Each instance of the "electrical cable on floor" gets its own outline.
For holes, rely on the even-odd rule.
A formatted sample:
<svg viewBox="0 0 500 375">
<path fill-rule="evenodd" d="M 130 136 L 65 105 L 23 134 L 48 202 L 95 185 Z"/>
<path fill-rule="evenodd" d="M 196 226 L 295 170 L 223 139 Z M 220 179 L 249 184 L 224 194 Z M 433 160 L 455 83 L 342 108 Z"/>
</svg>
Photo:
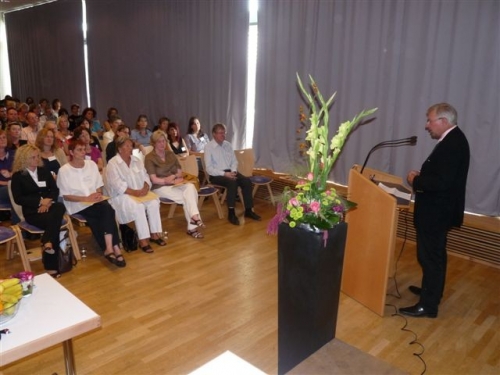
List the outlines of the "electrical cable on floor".
<svg viewBox="0 0 500 375">
<path fill-rule="evenodd" d="M 394 313 L 391 314 L 391 316 L 398 316 L 404 319 L 404 324 L 401 330 L 406 332 L 410 332 L 414 337 L 409 343 L 409 345 L 416 345 L 420 347 L 421 351 L 418 353 L 413 353 L 423 364 L 424 368 L 420 375 L 425 374 L 427 368 L 425 360 L 422 357 L 425 351 L 425 347 L 418 340 L 417 334 L 413 331 L 407 328 L 408 324 L 408 321 L 405 316 L 399 314 L 396 306 L 392 304 L 387 303 L 384 305 L 394 308 Z M 395 268 L 393 276 L 391 277 L 394 281 L 395 288 L 396 290 L 396 294 L 392 294 L 388 293 L 387 296 L 392 296 L 398 299 L 401 299 L 401 294 L 400 294 L 396 278 L 397 274 L 398 264 L 401 257 L 406 244 L 407 239 L 408 227 L 408 211 L 409 210 L 405 209 L 400 211 L 403 213 L 404 211 L 404 224 L 405 222 L 404 231 L 403 242 L 398 256 L 395 263 Z"/>
<path fill-rule="evenodd" d="M 400 299 L 401 297 L 398 286 L 396 276 L 398 268 L 398 264 L 401 257 L 407 241 L 408 225 L 408 209 L 401 209 L 400 214 L 404 213 L 404 224 L 405 222 L 404 230 L 403 243 L 402 243 L 400 251 L 395 263 L 395 268 L 393 276 L 389 277 L 394 280 L 394 285 L 396 290 L 396 294 L 391 294 L 389 293 L 386 295 L 391 296 Z"/>
<path fill-rule="evenodd" d="M 419 353 L 415 352 L 412 354 L 417 357 L 422 363 L 424 367 L 423 371 L 419 374 L 421 375 L 425 374 L 427 368 L 425 360 L 422 357 L 425 351 L 425 348 L 423 344 L 418 341 L 418 335 L 413 331 L 408 328 L 407 329 L 408 323 L 408 321 L 406 317 L 402 315 L 397 312 L 397 307 L 394 305 L 390 304 L 386 304 L 386 306 L 389 306 L 393 308 L 395 312 L 390 315 L 392 316 L 396 316 L 400 317 L 404 320 L 404 324 L 401 330 L 407 332 L 411 333 L 413 335 L 413 339 L 408 343 L 411 347 L 411 345 L 416 345 L 421 349 Z"/>
</svg>

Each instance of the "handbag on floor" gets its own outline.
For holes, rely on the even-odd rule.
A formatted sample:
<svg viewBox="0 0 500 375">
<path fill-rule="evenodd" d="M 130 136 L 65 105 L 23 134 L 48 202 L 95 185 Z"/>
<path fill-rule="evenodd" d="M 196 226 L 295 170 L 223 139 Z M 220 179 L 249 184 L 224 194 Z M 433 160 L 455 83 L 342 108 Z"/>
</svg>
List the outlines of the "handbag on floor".
<svg viewBox="0 0 500 375">
<path fill-rule="evenodd" d="M 125 251 L 129 252 L 137 250 L 138 244 L 138 239 L 137 232 L 129 226 L 126 224 L 120 224 L 119 227 L 120 230 L 123 247 Z"/>
<path fill-rule="evenodd" d="M 71 271 L 74 265 L 76 265 L 77 261 L 74 257 L 73 250 L 71 246 L 68 242 L 69 240 L 67 231 L 60 231 L 60 242 L 59 246 L 61 250 L 57 252 L 58 256 L 58 272 L 62 274 Z"/>
</svg>

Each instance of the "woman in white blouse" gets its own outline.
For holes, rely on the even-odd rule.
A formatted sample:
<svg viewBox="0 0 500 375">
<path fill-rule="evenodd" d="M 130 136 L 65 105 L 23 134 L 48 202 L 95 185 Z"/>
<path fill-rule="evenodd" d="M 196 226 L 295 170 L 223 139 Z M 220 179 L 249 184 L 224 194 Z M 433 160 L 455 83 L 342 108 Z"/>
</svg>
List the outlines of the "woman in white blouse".
<svg viewBox="0 0 500 375">
<path fill-rule="evenodd" d="M 148 199 L 148 195 L 152 184 L 142 161 L 138 158 L 132 155 L 133 147 L 133 141 L 127 137 L 119 137 L 115 140 L 117 148 L 117 155 L 110 160 L 106 169 L 106 181 L 105 185 L 111 198 L 110 202 L 117 214 L 117 219 L 120 224 L 125 224 L 134 221 L 139 240 L 139 245 L 144 252 L 149 253 L 153 253 L 149 240 L 161 246 L 166 245 L 165 241 L 161 238 L 162 226 L 160 214 L 159 200 L 156 195 Z"/>
<path fill-rule="evenodd" d="M 96 240 L 108 261 L 118 267 L 125 267 L 126 263 L 119 246 L 119 239 L 118 230 L 115 218 L 115 211 L 107 201 L 103 199 L 102 191 L 103 181 L 96 164 L 90 160 L 86 160 L 86 144 L 80 140 L 71 140 L 68 148 L 71 158 L 70 162 L 61 167 L 57 179 L 57 185 L 61 194 L 64 199 L 64 203 L 67 210 L 72 215 L 77 213 L 85 218 Z"/>
</svg>

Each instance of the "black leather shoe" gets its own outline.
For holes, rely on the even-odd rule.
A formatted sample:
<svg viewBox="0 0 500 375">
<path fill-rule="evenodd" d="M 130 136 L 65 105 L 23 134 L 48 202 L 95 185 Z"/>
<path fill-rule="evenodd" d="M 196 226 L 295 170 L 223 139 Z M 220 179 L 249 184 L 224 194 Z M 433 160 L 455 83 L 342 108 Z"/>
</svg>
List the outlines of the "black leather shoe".
<svg viewBox="0 0 500 375">
<path fill-rule="evenodd" d="M 244 216 L 248 218 L 250 218 L 254 220 L 259 221 L 261 220 L 261 217 L 254 212 L 252 211 L 246 211 Z"/>
<path fill-rule="evenodd" d="M 408 286 L 410 287 L 408 288 L 410 292 L 416 295 L 421 295 L 421 288 L 413 285 L 410 285 L 412 286 Z"/>
<path fill-rule="evenodd" d="M 415 317 L 421 317 L 436 318 L 437 316 L 437 311 L 433 312 L 430 311 L 419 304 L 416 304 L 416 305 L 399 309 L 399 313 L 405 315 Z"/>
<path fill-rule="evenodd" d="M 236 225 L 240 225 L 240 224 L 239 220 L 235 214 L 229 214 L 228 216 L 228 220 L 231 224 Z"/>
</svg>

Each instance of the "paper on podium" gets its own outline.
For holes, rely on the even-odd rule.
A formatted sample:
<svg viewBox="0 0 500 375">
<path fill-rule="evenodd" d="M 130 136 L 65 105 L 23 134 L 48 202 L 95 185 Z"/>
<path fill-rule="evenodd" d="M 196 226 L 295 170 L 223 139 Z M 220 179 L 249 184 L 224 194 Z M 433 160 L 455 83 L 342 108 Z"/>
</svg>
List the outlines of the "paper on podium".
<svg viewBox="0 0 500 375">
<path fill-rule="evenodd" d="M 402 185 L 386 182 L 378 182 L 377 185 L 383 190 L 389 194 L 394 196 L 397 200 L 398 204 L 408 204 L 411 199 L 411 191 Z"/>
</svg>

